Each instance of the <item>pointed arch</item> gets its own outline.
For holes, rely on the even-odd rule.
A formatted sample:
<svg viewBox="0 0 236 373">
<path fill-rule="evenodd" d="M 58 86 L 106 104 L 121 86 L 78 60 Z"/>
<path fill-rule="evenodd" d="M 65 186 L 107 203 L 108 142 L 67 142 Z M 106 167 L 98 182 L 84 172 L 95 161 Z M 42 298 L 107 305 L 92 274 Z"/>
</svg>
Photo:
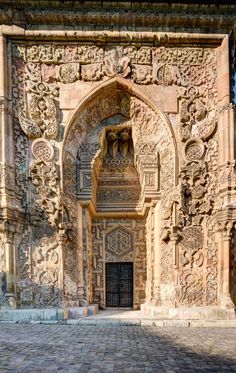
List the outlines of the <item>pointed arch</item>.
<svg viewBox="0 0 236 373">
<path fill-rule="evenodd" d="M 97 105 L 99 105 L 99 101 L 101 97 L 109 97 L 109 95 L 121 91 L 131 96 L 135 97 L 143 102 L 159 116 L 162 122 L 166 128 L 169 136 L 169 139 L 173 147 L 174 154 L 174 158 L 175 168 L 174 166 L 175 173 L 174 177 L 175 185 L 177 185 L 179 168 L 179 161 L 177 144 L 175 136 L 174 131 L 167 115 L 161 111 L 159 107 L 155 104 L 153 100 L 141 92 L 132 82 L 121 77 L 114 77 L 100 84 L 95 88 L 91 90 L 69 115 L 66 126 L 64 139 L 62 145 L 61 152 L 60 157 L 61 155 L 62 174 L 61 180 L 63 180 L 63 161 L 66 149 L 68 144 L 69 138 L 73 128 L 80 119 L 80 117 L 89 105 L 92 102 L 97 100 Z M 106 114 L 103 115 L 105 116 L 99 119 L 97 123 L 106 118 Z"/>
</svg>

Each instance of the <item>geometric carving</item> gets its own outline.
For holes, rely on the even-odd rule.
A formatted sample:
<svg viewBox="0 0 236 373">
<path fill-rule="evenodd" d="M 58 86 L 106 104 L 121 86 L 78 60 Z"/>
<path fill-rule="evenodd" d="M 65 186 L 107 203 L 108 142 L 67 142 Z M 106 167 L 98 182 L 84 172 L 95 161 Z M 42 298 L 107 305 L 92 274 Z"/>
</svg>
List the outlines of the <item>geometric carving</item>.
<svg viewBox="0 0 236 373">
<path fill-rule="evenodd" d="M 51 144 L 47 140 L 43 139 L 38 139 L 34 141 L 32 145 L 32 153 L 35 159 L 37 160 L 41 160 L 45 162 L 51 161 L 53 159 L 54 155 L 54 150 Z"/>
<path fill-rule="evenodd" d="M 197 250 L 201 248 L 202 248 L 204 240 L 204 239 L 201 226 L 189 226 L 184 229 L 184 237 L 182 241 L 181 242 L 181 246 L 182 246 L 187 250 Z"/>
<path fill-rule="evenodd" d="M 119 257 L 124 255 L 128 253 L 133 250 L 133 237 L 132 233 L 128 231 L 124 228 L 123 227 L 119 227 L 114 229 L 106 235 L 105 241 L 106 243 L 106 250 L 113 254 L 114 256 L 114 254 Z"/>
<path fill-rule="evenodd" d="M 117 202 L 126 202 L 137 201 L 139 198 L 140 193 L 139 190 L 135 190 L 115 189 L 102 189 L 104 190 L 99 189 L 97 193 L 97 201 L 100 202 L 112 202 L 110 201 Z"/>
<path fill-rule="evenodd" d="M 203 142 L 199 139 L 195 138 L 192 138 L 188 140 L 185 146 L 185 154 L 187 159 L 191 161 L 198 160 L 199 160 L 203 157 L 204 151 L 204 146 Z"/>
<path fill-rule="evenodd" d="M 155 171 L 151 171 L 151 172 L 146 170 L 144 171 L 145 187 L 147 188 L 156 190 L 157 188 L 157 178 L 158 180 L 157 176 L 157 172 Z"/>
</svg>

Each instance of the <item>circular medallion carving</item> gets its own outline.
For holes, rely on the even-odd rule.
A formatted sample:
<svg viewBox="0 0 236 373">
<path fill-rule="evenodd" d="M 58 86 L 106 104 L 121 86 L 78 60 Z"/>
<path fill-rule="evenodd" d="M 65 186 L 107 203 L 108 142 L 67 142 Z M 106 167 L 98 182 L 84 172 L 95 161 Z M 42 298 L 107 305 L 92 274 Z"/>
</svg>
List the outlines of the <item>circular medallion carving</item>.
<svg viewBox="0 0 236 373">
<path fill-rule="evenodd" d="M 183 239 L 181 242 L 181 245 L 182 247 L 187 249 L 188 250 L 194 250 L 201 249 L 203 246 L 204 242 L 204 238 L 202 228 L 201 226 L 191 226 L 184 228 L 184 232 Z"/>
<path fill-rule="evenodd" d="M 203 157 L 205 148 L 203 143 L 200 139 L 194 138 L 192 138 L 188 140 L 185 146 L 185 155 L 188 160 L 192 161 L 199 160 Z"/>
<path fill-rule="evenodd" d="M 40 160 L 47 162 L 52 160 L 54 156 L 54 150 L 51 144 L 47 140 L 43 139 L 38 139 L 34 141 L 32 145 L 32 153 L 35 159 Z"/>
</svg>

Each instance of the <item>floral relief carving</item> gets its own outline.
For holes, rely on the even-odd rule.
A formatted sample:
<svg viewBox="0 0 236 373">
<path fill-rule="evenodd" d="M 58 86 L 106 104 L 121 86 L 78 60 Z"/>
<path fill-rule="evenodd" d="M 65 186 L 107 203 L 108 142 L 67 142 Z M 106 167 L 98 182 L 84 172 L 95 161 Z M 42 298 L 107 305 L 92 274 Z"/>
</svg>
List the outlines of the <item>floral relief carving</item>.
<svg viewBox="0 0 236 373">
<path fill-rule="evenodd" d="M 174 84 L 174 73 L 173 68 L 172 68 L 166 64 L 156 63 L 158 64 L 154 64 L 153 69 L 153 82 L 159 84 L 157 85 L 167 86 L 172 84 L 173 82 Z"/>
<path fill-rule="evenodd" d="M 27 91 L 30 92 L 29 109 L 29 118 L 27 122 L 30 121 L 31 125 L 35 127 L 35 131 L 37 128 L 37 133 L 35 132 L 30 133 L 30 128 L 28 128 L 28 135 L 34 137 L 38 137 L 43 134 L 50 138 L 55 138 L 57 135 L 57 128 L 56 107 L 54 101 L 54 97 L 58 95 L 58 90 L 54 84 L 50 85 L 43 83 L 39 83 L 35 84 L 31 84 L 27 87 Z M 23 126 L 24 116 L 21 114 L 19 117 Z M 22 128 L 23 129 L 27 127 Z"/>
<path fill-rule="evenodd" d="M 5 249 L 4 251 L 5 245 L 5 238 L 3 233 L 1 233 L 0 236 L 0 307 L 3 303 L 4 304 L 6 289 L 6 281 L 5 264 Z"/>
<path fill-rule="evenodd" d="M 129 67 L 130 61 L 129 57 L 124 56 L 126 57 L 121 56 L 118 50 L 115 50 L 111 55 L 107 56 L 104 57 L 104 65 L 103 70 L 105 74 L 109 77 L 113 77 L 118 74 L 125 78 L 126 77 L 130 74 L 131 70 L 130 65 Z"/>
<path fill-rule="evenodd" d="M 181 274 L 179 278 L 179 289 L 181 289 L 177 293 L 178 300 L 181 305 L 192 306 L 200 306 L 203 304 L 204 296 L 204 289 L 203 276 L 197 271 L 186 269 Z"/>
<path fill-rule="evenodd" d="M 28 161 L 29 151 L 28 138 L 22 130 L 18 121 L 14 121 L 14 139 L 15 161 L 15 177 L 16 191 L 17 195 L 21 202 L 22 207 L 26 210 L 28 202 L 27 197 L 27 192 L 29 187 L 28 172 Z"/>
<path fill-rule="evenodd" d="M 236 249 L 235 240 L 236 238 L 235 223 L 231 233 L 230 246 L 230 291 L 231 297 L 234 303 L 236 302 L 236 280 L 235 282 L 236 276 Z M 214 258 L 216 262 L 217 260 L 217 256 Z M 216 296 L 214 300 L 217 301 L 217 297 Z"/>
<path fill-rule="evenodd" d="M 41 221 L 41 215 L 52 226 L 58 228 L 63 221 L 64 226 L 66 254 L 63 265 L 65 269 L 64 288 L 69 304 L 75 305 L 78 297 L 76 273 L 76 198 L 89 190 L 98 204 L 113 202 L 136 203 L 145 190 L 161 192 L 160 228 L 161 232 L 160 255 L 161 268 L 160 275 L 163 288 L 159 290 L 159 301 L 169 305 L 176 301 L 179 305 L 194 306 L 217 304 L 217 258 L 218 248 L 210 237 L 213 233 L 210 226 L 203 237 L 202 228 L 214 210 L 213 202 L 217 192 L 216 181 L 219 170 L 217 163 L 218 149 L 216 132 L 218 117 L 216 109 L 216 51 L 212 48 L 166 47 L 127 45 L 120 46 L 102 43 L 98 45 L 75 43 L 30 43 L 13 44 L 12 84 L 15 152 L 15 177 L 16 191 L 26 209 L 31 213 L 32 220 Z M 174 181 L 174 175 L 176 171 L 173 146 L 161 115 L 139 99 L 119 90 L 108 95 L 101 93 L 95 100 L 91 100 L 79 114 L 66 139 L 63 157 L 63 197 L 59 185 L 59 178 L 56 163 L 62 135 L 59 130 L 58 93 L 63 84 L 71 84 L 80 81 L 89 82 L 104 81 L 115 76 L 119 76 L 140 85 L 160 86 L 164 89 L 175 88 L 178 95 L 179 112 L 178 139 L 186 144 L 179 145 L 185 161 L 180 161 L 180 173 L 177 187 Z M 93 295 L 98 303 L 104 302 L 104 284 L 103 261 L 109 254 L 104 254 L 103 239 L 109 235 L 109 222 L 94 221 L 92 227 L 86 226 L 87 232 L 91 227 L 93 240 L 89 243 L 93 273 Z M 144 298 L 144 284 L 146 280 L 145 246 L 137 245 L 136 252 L 140 259 L 128 253 L 124 260 L 135 258 L 137 265 L 136 287 L 140 289 L 135 298 L 139 304 Z M 48 252 L 44 244 L 32 257 L 36 267 L 43 269 L 33 275 L 42 286 L 44 279 L 43 268 L 47 263 L 58 272 L 58 262 L 54 264 L 58 247 Z M 101 172 L 110 176 L 115 169 L 121 173 L 129 172 L 136 166 L 137 180 L 142 190 L 128 190 L 134 180 L 114 180 L 101 178 L 98 189 L 94 188 Z M 109 129 L 105 136 L 106 148 L 104 152 L 98 139 L 102 132 L 98 124 L 115 115 L 122 115 L 126 130 L 121 126 L 115 131 Z M 154 229 L 152 225 L 153 211 L 147 219 L 147 235 L 148 267 L 154 265 Z M 50 289 L 43 299 L 42 288 L 38 288 L 37 305 L 55 304 L 53 296 L 60 296 Z M 154 295 L 154 273 L 148 268 L 147 276 L 150 287 L 145 295 L 151 300 Z M 26 199 L 29 187 L 29 173 L 33 187 L 34 203 Z M 28 138 L 35 139 L 32 144 L 33 161 L 29 165 Z M 166 286 L 175 282 L 172 268 L 176 268 L 176 291 L 168 290 Z M 58 280 L 51 270 L 46 281 L 55 285 Z M 233 179 L 233 170 L 221 174 L 222 180 Z M 51 146 L 50 139 L 55 139 L 55 148 Z M 90 143 L 86 143 L 88 133 L 91 133 Z M 137 223 L 134 236 L 138 234 Z M 126 190 L 117 190 L 120 185 Z"/>
<path fill-rule="evenodd" d="M 218 245 L 214 238 L 214 230 L 212 226 L 212 224 L 211 223 L 208 232 L 207 252 L 206 253 L 206 272 L 207 270 L 206 277 L 206 304 L 209 305 L 217 305 L 218 297 Z"/>
<path fill-rule="evenodd" d="M 134 82 L 138 84 L 151 84 L 152 82 L 152 68 L 151 66 L 141 65 L 133 65 L 134 70 L 133 75 Z"/>
<path fill-rule="evenodd" d="M 192 226 L 184 228 L 183 234 L 183 238 L 180 242 L 181 251 L 180 254 L 180 262 L 182 266 L 183 267 L 187 267 L 191 268 L 198 267 L 202 267 L 204 260 L 204 256 L 202 250 L 204 242 L 203 232 L 202 231 L 202 227 L 200 226 L 196 226 L 192 225 Z"/>
<path fill-rule="evenodd" d="M 102 47 L 97 47 L 93 45 L 68 45 L 64 44 L 58 45 L 40 45 L 37 44 L 29 46 L 13 46 L 14 56 L 17 59 L 22 59 L 29 66 L 37 66 L 39 72 L 41 63 L 43 66 L 43 76 L 46 81 L 54 80 L 56 75 L 52 64 L 57 64 L 57 75 L 56 79 L 65 83 L 70 83 L 80 79 L 80 67 L 81 69 L 81 76 L 85 81 L 102 79 L 104 74 L 109 77 L 117 75 L 128 78 L 134 69 L 134 80 L 139 84 L 149 84 L 153 81 L 157 84 L 164 86 L 174 84 L 184 87 L 191 86 L 200 86 L 210 82 L 211 76 L 211 72 L 215 62 L 215 54 L 211 49 L 193 48 L 168 48 L 162 47 L 158 48 L 152 47 L 121 46 L 117 47 L 112 46 Z M 36 78 L 35 68 L 31 70 Z M 101 67 L 103 64 L 103 73 L 101 73 Z M 39 81 L 40 74 L 41 73 L 37 72 Z M 61 75 L 61 70 L 64 75 L 65 79 Z"/>
<path fill-rule="evenodd" d="M 14 168 L 11 166 L 6 167 L 3 163 L 0 162 L 0 188 L 4 188 L 5 187 L 9 190 L 14 190 L 15 183 L 14 176 Z"/>
<path fill-rule="evenodd" d="M 54 226 L 57 226 L 60 221 L 62 208 L 60 197 L 60 193 L 58 183 L 58 179 L 56 167 L 53 162 L 47 162 L 41 159 L 31 161 L 30 169 L 31 179 L 33 184 L 36 188 L 39 197 L 37 201 L 38 206 L 45 212 L 49 223 Z"/>
<path fill-rule="evenodd" d="M 85 81 L 98 81 L 101 79 L 102 75 L 102 64 L 96 63 L 92 63 L 94 64 L 85 65 L 81 66 L 81 78 Z"/>
<path fill-rule="evenodd" d="M 62 64 L 57 67 L 57 77 L 59 81 L 65 84 L 69 84 L 74 82 L 80 78 L 80 64 L 78 63 L 68 63 L 66 64 Z"/>
<path fill-rule="evenodd" d="M 56 240 L 51 238 L 43 238 L 40 242 L 36 241 L 31 244 L 22 243 L 19 248 L 19 267 L 21 278 L 20 282 L 18 283 L 18 287 L 20 295 L 20 301 L 23 306 L 32 306 L 40 308 L 49 307 L 58 307 L 60 303 L 61 297 L 59 286 L 59 272 L 61 256 L 58 244 Z"/>
</svg>

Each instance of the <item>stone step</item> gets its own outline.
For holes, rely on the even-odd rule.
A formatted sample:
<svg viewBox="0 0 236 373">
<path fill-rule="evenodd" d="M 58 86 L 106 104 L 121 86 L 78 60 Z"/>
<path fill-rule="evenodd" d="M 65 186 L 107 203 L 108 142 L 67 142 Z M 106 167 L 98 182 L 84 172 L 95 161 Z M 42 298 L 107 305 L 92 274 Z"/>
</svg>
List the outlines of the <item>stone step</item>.
<svg viewBox="0 0 236 373">
<path fill-rule="evenodd" d="M 220 319 L 219 315 L 221 318 L 223 313 L 213 312 L 209 308 L 208 319 L 204 315 L 201 319 L 202 313 L 194 314 L 198 319 L 189 314 L 192 318 L 180 319 L 181 314 L 171 313 L 172 318 L 166 317 L 165 313 L 153 316 L 143 314 L 139 311 L 130 311 L 125 313 L 122 311 L 120 315 L 118 311 L 98 311 L 98 306 L 93 304 L 85 307 L 58 309 L 17 309 L 13 310 L 9 309 L 0 309 L 0 323 L 35 323 L 52 324 L 61 323 L 71 325 L 115 325 L 137 326 L 176 327 L 236 327 L 236 319 Z M 183 312 L 184 317 L 188 315 Z M 179 310 L 182 312 L 185 310 Z"/>
<path fill-rule="evenodd" d="M 71 319 L 76 319 L 85 318 L 88 316 L 95 316 L 98 311 L 98 305 L 94 304 L 85 307 L 58 309 L 54 308 L 50 309 L 0 309 L 0 322 L 8 321 L 11 322 L 21 322 L 30 321 L 34 322 L 41 321 L 57 321 Z"/>
<path fill-rule="evenodd" d="M 210 320 L 208 321 L 215 320 L 236 320 L 236 314 L 234 309 L 228 309 L 220 307 L 215 306 L 203 307 L 178 307 L 174 308 L 170 307 L 161 307 L 143 304 L 141 307 L 141 311 L 143 315 L 147 315 L 157 319 L 163 320 L 167 319 L 172 320 Z"/>
<path fill-rule="evenodd" d="M 11 324 L 15 323 L 26 324 L 41 324 L 50 325 L 61 324 L 66 325 L 99 326 L 111 326 L 115 327 L 122 326 L 127 326 L 131 327 L 135 326 L 152 327 L 175 327 L 180 328 L 193 327 L 202 327 L 207 328 L 211 327 L 216 328 L 236 328 L 236 320 L 225 320 L 227 321 L 217 320 L 208 321 L 202 320 L 166 320 L 144 319 L 99 319 L 77 318 L 79 319 L 55 320 L 34 320 L 30 319 L 26 320 L 0 320 L 0 324 Z"/>
<path fill-rule="evenodd" d="M 207 321 L 205 320 L 165 320 L 145 319 L 90 319 L 86 319 L 74 320 L 68 320 L 65 322 L 69 325 L 100 326 L 134 326 L 157 327 L 213 327 L 222 328 L 220 327 L 229 328 L 236 328 L 236 320 L 224 320 L 226 321 L 218 320 Z"/>
<path fill-rule="evenodd" d="M 88 312 L 88 316 L 93 316 L 97 314 L 99 310 L 99 308 L 98 304 L 92 304 L 88 306 L 87 305 Z"/>
<path fill-rule="evenodd" d="M 64 309 L 13 309 L 15 310 L 10 309 L 6 309 L 4 310 L 0 310 L 0 321 L 22 322 L 27 321 L 55 321 L 64 320 Z"/>
</svg>

